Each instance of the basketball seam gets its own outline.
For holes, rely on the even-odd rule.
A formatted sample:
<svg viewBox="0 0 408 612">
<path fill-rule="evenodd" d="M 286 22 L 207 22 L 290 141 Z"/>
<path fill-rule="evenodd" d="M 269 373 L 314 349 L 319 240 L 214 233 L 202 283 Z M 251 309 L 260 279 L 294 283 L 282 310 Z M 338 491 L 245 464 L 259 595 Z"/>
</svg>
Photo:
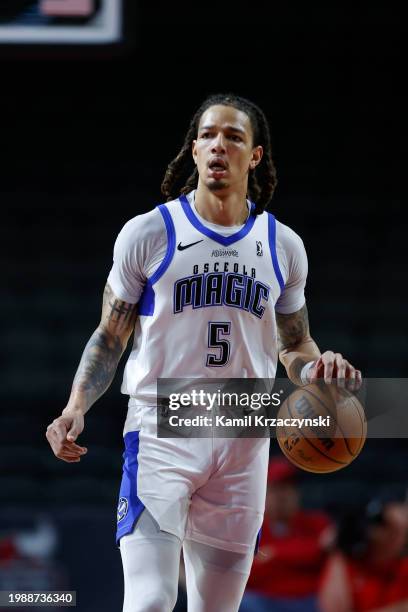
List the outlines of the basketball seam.
<svg viewBox="0 0 408 612">
<path fill-rule="evenodd" d="M 295 465 L 311 473 L 322 474 L 324 474 L 331 473 L 326 470 L 319 470 L 315 468 L 311 469 L 307 464 L 300 462 L 297 458 L 296 461 Z M 278 438 L 279 445 L 285 457 L 293 463 L 293 457 L 290 456 L 284 447 L 283 448 L 280 442 L 280 438 Z M 331 468 L 331 472 L 335 471 L 335 469 L 340 469 L 343 467 L 341 466 L 336 467 L 338 468 L 332 469 Z"/>
<path fill-rule="evenodd" d="M 364 410 L 364 408 L 363 407 L 364 421 L 360 413 L 360 409 L 358 404 L 354 403 L 356 402 L 353 400 L 357 398 L 352 397 L 350 398 L 352 402 L 357 409 L 357 412 L 360 418 L 362 425 L 362 433 L 365 434 L 363 439 L 363 436 L 361 436 L 360 445 L 358 452 L 357 451 L 356 456 L 360 453 L 362 448 L 364 445 L 367 435 L 367 431 L 363 431 L 367 429 L 367 422 Z M 361 406 L 360 402 L 359 403 Z"/>
<path fill-rule="evenodd" d="M 335 415 L 331 411 L 329 407 L 316 395 L 308 389 L 304 388 L 303 390 L 311 394 L 316 400 L 320 402 L 323 407 L 327 410 L 330 415 L 335 421 L 342 435 L 342 439 L 343 439 L 348 452 L 354 459 L 358 455 L 361 450 L 362 446 L 360 446 L 357 453 L 353 453 L 350 447 L 348 442 L 349 438 L 346 437 Z M 364 432 L 364 428 L 362 426 L 362 433 L 360 437 L 361 438 Z M 354 403 L 351 398 L 350 398 L 354 406 L 358 408 Z M 361 417 L 359 411 L 357 410 L 359 416 L 361 421 Z M 356 435 L 352 437 L 356 440 Z"/>
<path fill-rule="evenodd" d="M 322 451 L 310 442 L 310 440 L 302 433 L 300 429 L 298 429 L 299 432 L 306 442 L 319 453 L 323 456 L 327 458 L 334 463 L 341 465 L 346 466 L 349 464 L 346 462 L 339 461 L 327 455 Z M 288 400 L 288 410 L 291 417 L 291 418 L 295 418 L 292 414 L 290 407 L 290 403 Z"/>
<path fill-rule="evenodd" d="M 319 470 L 315 468 L 312 471 L 310 468 L 307 464 L 303 463 L 297 459 L 295 465 L 312 473 L 323 474 L 328 474 L 327 470 L 321 469 L 323 470 Z M 290 455 L 281 442 L 281 437 L 277 436 L 278 443 L 284 455 L 293 463 L 294 458 Z M 286 429 L 283 425 L 282 427 L 284 428 L 285 432 L 285 437 L 288 438 L 288 434 L 286 433 Z M 342 469 L 340 465 L 338 469 Z M 333 471 L 335 470 L 330 470 Z"/>
</svg>

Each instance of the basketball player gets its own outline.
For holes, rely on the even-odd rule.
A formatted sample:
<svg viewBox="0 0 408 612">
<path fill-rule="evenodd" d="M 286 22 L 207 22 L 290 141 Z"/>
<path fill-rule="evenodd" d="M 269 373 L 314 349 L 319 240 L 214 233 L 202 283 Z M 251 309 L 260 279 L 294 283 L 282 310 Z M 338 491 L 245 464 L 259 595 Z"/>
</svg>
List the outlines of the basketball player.
<svg viewBox="0 0 408 612">
<path fill-rule="evenodd" d="M 271 152 L 268 124 L 262 111 L 254 103 L 231 94 L 208 97 L 193 117 L 181 151 L 169 165 L 161 189 L 168 202 L 127 222 L 119 234 L 114 247 L 114 261 L 104 293 L 101 321 L 84 350 L 67 406 L 48 428 L 46 435 L 56 457 L 68 462 L 78 462 L 88 450 L 75 442 L 84 427 L 84 415 L 110 385 L 127 342 L 134 330 L 133 348 L 125 369 L 122 392 L 131 396 L 124 430 L 125 458 L 123 478 L 119 496 L 117 540 L 121 549 L 125 587 L 124 612 L 171 611 L 176 601 L 180 551 L 184 553 L 189 611 L 194 612 L 236 612 L 247 581 L 264 510 L 269 446 L 268 439 L 157 438 L 157 378 L 275 378 L 278 353 L 289 377 L 297 386 L 315 380 L 318 375 L 358 384 L 362 375 L 337 352 L 321 353 L 310 335 L 304 293 L 308 265 L 302 241 L 293 231 L 264 211 L 276 187 L 276 174 Z"/>
</svg>

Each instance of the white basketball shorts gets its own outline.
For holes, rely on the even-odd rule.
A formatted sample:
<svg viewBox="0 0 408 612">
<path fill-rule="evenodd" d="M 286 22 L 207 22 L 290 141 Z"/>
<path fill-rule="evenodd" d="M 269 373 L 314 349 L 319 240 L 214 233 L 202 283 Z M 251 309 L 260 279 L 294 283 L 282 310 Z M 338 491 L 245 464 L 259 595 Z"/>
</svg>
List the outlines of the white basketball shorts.
<svg viewBox="0 0 408 612">
<path fill-rule="evenodd" d="M 132 408 L 138 412 L 139 430 L 127 432 L 124 437 L 125 445 L 123 475 L 119 496 L 117 519 L 117 544 L 123 535 L 131 533 L 142 511 L 146 507 L 162 529 L 182 539 L 186 538 L 205 544 L 234 552 L 245 553 L 255 549 L 263 518 L 265 505 L 267 470 L 269 454 L 269 438 L 157 438 L 157 408 L 150 406 Z"/>
</svg>

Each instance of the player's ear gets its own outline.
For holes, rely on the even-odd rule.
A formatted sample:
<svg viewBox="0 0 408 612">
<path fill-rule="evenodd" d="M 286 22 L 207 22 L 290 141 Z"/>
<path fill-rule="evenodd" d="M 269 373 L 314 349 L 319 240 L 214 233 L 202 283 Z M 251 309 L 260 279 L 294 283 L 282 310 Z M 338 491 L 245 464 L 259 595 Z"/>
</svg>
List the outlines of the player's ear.
<svg viewBox="0 0 408 612">
<path fill-rule="evenodd" d="M 260 162 L 262 158 L 263 154 L 263 146 L 259 145 L 253 149 L 250 164 L 250 169 L 253 170 Z"/>
<path fill-rule="evenodd" d="M 196 142 L 198 141 L 194 140 L 192 142 L 192 153 L 193 159 L 195 164 L 197 164 L 196 144 Z"/>
</svg>

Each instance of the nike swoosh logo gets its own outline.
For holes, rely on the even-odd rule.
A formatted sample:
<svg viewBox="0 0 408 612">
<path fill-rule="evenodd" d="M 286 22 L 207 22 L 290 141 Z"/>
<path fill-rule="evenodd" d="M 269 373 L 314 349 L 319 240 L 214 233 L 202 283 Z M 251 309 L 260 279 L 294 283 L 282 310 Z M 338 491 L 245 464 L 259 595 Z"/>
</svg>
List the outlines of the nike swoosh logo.
<svg viewBox="0 0 408 612">
<path fill-rule="evenodd" d="M 178 244 L 177 249 L 180 251 L 182 251 L 195 245 L 203 241 L 203 239 L 197 241 L 186 245 L 182 245 L 181 242 Z"/>
</svg>

